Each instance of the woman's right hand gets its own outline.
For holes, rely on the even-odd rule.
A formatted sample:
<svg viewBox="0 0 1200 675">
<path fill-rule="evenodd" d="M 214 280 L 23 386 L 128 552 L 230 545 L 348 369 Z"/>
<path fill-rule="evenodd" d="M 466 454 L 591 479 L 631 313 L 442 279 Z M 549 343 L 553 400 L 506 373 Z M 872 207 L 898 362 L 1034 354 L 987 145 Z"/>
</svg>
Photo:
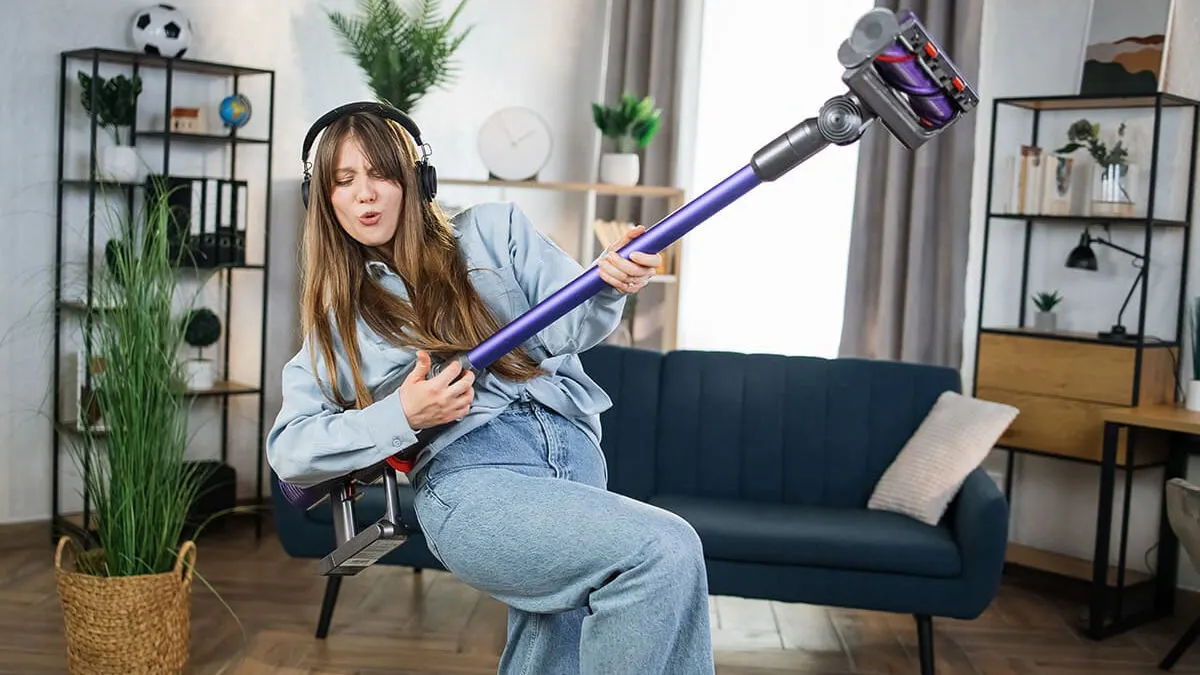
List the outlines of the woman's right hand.
<svg viewBox="0 0 1200 675">
<path fill-rule="evenodd" d="M 460 378 L 456 379 L 463 369 L 458 360 L 451 363 L 440 373 L 431 379 L 426 379 L 431 367 L 431 359 L 426 351 L 417 351 L 416 365 L 399 389 L 399 395 L 403 410 L 411 428 L 415 430 L 436 426 L 463 418 L 469 411 L 474 395 L 473 384 L 475 377 L 473 372 L 468 371 Z"/>
</svg>

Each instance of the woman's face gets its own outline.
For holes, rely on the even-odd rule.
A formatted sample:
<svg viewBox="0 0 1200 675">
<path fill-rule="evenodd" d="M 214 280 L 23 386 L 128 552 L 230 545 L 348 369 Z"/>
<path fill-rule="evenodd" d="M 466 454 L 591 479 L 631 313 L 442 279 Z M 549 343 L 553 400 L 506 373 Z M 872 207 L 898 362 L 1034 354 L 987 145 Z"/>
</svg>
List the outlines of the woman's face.
<svg viewBox="0 0 1200 675">
<path fill-rule="evenodd" d="M 352 136 L 342 143 L 336 158 L 333 187 L 331 197 L 334 210 L 340 225 L 354 239 L 366 246 L 375 247 L 389 243 L 397 230 L 404 194 L 401 186 L 384 178 L 371 167 L 357 140 Z"/>
</svg>

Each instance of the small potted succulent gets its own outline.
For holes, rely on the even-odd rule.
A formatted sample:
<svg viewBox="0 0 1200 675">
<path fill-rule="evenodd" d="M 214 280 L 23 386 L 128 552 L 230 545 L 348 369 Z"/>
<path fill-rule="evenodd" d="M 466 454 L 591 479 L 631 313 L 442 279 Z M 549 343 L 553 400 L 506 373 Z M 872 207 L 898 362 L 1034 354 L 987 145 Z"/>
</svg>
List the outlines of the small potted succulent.
<svg viewBox="0 0 1200 675">
<path fill-rule="evenodd" d="M 1057 329 L 1056 314 L 1053 310 L 1063 300 L 1058 291 L 1044 291 L 1036 294 L 1032 298 L 1038 311 L 1034 317 L 1034 327 L 1038 330 L 1052 332 Z"/>
<path fill-rule="evenodd" d="M 192 391 L 211 389 L 216 382 L 216 365 L 214 361 L 203 357 L 203 349 L 211 346 L 219 340 L 222 328 L 220 318 L 209 308 L 200 308 L 191 311 L 187 316 L 184 339 L 187 344 L 197 349 L 197 357 L 186 360 L 186 386 Z"/>
<path fill-rule="evenodd" d="M 615 152 L 605 152 L 600 159 L 600 182 L 624 185 L 636 185 L 640 177 L 640 158 L 636 151 L 647 147 L 660 128 L 662 110 L 654 107 L 654 99 L 648 96 L 640 99 L 625 91 L 616 107 L 607 107 L 597 103 L 592 103 L 593 121 L 604 136 L 615 140 Z"/>
</svg>

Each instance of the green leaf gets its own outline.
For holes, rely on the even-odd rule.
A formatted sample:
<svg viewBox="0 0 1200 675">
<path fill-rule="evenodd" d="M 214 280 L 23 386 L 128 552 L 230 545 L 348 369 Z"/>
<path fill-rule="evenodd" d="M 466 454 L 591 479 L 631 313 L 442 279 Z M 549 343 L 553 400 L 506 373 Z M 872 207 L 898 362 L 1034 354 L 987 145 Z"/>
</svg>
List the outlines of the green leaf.
<svg viewBox="0 0 1200 675">
<path fill-rule="evenodd" d="M 368 85 L 378 99 L 409 113 L 427 93 L 436 88 L 443 88 L 455 82 L 458 71 L 452 57 L 472 30 L 471 25 L 455 35 L 452 31 L 467 0 L 462 0 L 445 19 L 439 19 L 442 13 L 439 0 L 423 0 L 408 12 L 401 9 L 396 0 L 359 0 L 357 17 L 330 10 L 327 15 L 336 35 L 341 39 L 345 52 L 352 57 L 366 76 Z"/>
</svg>

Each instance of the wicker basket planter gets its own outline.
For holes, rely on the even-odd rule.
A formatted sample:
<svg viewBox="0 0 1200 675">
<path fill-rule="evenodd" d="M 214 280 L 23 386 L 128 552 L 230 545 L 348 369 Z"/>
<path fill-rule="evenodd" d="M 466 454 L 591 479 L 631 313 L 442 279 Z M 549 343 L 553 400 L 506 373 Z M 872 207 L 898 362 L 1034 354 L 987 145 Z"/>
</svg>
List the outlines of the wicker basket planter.
<svg viewBox="0 0 1200 675">
<path fill-rule="evenodd" d="M 190 591 L 196 554 L 195 542 L 187 541 L 180 546 L 173 571 L 167 573 L 117 577 L 96 576 L 78 571 L 78 556 L 68 570 L 63 564 L 63 553 L 70 539 L 63 536 L 58 543 L 55 554 L 55 568 L 58 593 L 63 611 L 70 672 L 77 675 L 125 675 L 139 673 L 180 673 L 188 661 L 190 622 Z M 82 555 L 91 556 L 97 552 L 89 551 Z"/>
</svg>

